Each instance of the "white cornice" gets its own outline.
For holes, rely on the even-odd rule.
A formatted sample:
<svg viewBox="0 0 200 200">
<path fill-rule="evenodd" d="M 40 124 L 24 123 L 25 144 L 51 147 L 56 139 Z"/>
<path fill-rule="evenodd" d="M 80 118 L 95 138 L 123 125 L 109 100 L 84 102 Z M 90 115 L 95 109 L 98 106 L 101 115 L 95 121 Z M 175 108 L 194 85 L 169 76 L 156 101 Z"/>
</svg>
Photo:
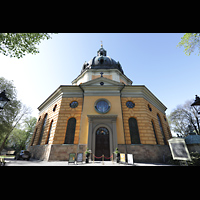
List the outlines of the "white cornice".
<svg viewBox="0 0 200 200">
<path fill-rule="evenodd" d="M 158 109 L 164 114 L 167 108 L 151 91 L 145 86 L 144 85 L 140 85 L 128 86 L 126 85 L 122 91 L 121 96 L 122 97 L 140 97 L 144 98 Z"/>
<path fill-rule="evenodd" d="M 137 85 L 132 86 L 128 85 L 124 85 L 115 81 L 102 77 L 101 77 L 86 83 L 79 86 L 71 85 L 62 85 L 53 92 L 37 109 L 41 112 L 40 113 L 47 109 L 51 105 L 56 103 L 60 98 L 65 97 L 75 97 L 92 96 L 116 96 L 127 97 L 144 98 L 150 103 L 153 105 L 164 114 L 167 108 L 150 90 L 143 85 Z M 100 81 L 104 81 L 106 85 L 100 86 L 102 85 L 95 85 Z"/>
<path fill-rule="evenodd" d="M 59 88 L 58 88 L 43 102 L 38 108 L 39 111 L 42 112 L 48 108 L 48 107 L 57 102 L 60 98 L 65 97 L 83 97 L 83 92 L 79 86 L 65 85 L 60 85 Z"/>
<path fill-rule="evenodd" d="M 133 83 L 126 75 L 122 74 L 119 70 L 115 69 L 88 69 L 86 70 L 82 73 L 75 79 L 72 81 L 73 86 L 75 84 L 77 84 L 78 80 L 82 78 L 87 74 L 85 73 L 95 73 L 100 72 L 98 73 L 103 72 L 114 72 L 118 74 L 119 74 L 119 76 L 123 77 L 128 83 L 129 84 L 131 85 Z"/>
</svg>

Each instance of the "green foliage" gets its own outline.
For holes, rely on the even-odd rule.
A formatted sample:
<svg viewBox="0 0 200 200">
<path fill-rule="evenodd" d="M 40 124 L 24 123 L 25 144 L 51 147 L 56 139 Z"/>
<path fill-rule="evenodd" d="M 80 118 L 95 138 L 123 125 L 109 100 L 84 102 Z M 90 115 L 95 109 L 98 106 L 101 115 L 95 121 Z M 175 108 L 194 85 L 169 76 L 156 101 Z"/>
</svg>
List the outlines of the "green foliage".
<svg viewBox="0 0 200 200">
<path fill-rule="evenodd" d="M 7 56 L 10 55 L 10 57 L 14 57 L 21 58 L 27 53 L 36 54 L 40 52 L 36 46 L 37 44 L 38 46 L 41 41 L 42 40 L 47 39 L 47 40 L 51 38 L 49 33 L 0 33 L 0 53 L 2 53 Z"/>
<path fill-rule="evenodd" d="M 200 154 L 197 152 L 192 152 L 190 153 L 191 161 L 187 161 L 189 167 L 190 166 L 200 166 Z M 176 165 L 180 165 L 180 161 L 178 160 L 173 160 L 172 156 L 171 156 L 167 163 L 167 164 Z"/>
<path fill-rule="evenodd" d="M 6 144 L 7 146 L 8 141 L 7 139 L 12 132 L 13 130 L 22 119 L 30 113 L 30 109 L 23 105 L 21 101 L 17 100 L 17 92 L 15 86 L 14 86 L 12 81 L 9 81 L 2 77 L 0 77 L 0 92 L 4 90 L 6 91 L 6 95 L 10 100 L 4 107 L 0 112 L 0 153 Z M 33 123 L 31 120 L 28 124 L 29 119 L 24 127 L 27 128 L 28 131 L 28 127 L 30 127 Z"/>
<path fill-rule="evenodd" d="M 88 148 L 87 148 L 85 152 L 85 154 L 90 154 L 90 152 Z"/>
<path fill-rule="evenodd" d="M 32 135 L 34 131 L 35 126 L 37 119 L 34 117 L 29 116 L 24 119 L 22 123 L 18 124 L 18 126 L 13 130 L 11 135 L 10 136 L 8 140 L 9 145 L 13 148 L 18 152 L 21 150 L 27 149 L 26 148 L 29 144 L 31 140 Z"/>
<path fill-rule="evenodd" d="M 0 144 L 1 144 L 6 134 L 10 132 L 8 131 L 11 131 L 13 124 L 16 119 L 17 115 L 18 115 L 22 106 L 22 104 L 21 102 L 17 100 L 17 92 L 15 86 L 14 86 L 12 81 L 9 81 L 2 77 L 0 77 L 0 92 L 4 90 L 6 91 L 6 95 L 10 100 L 6 105 L 0 112 Z"/>
<path fill-rule="evenodd" d="M 197 152 L 191 152 L 190 155 L 192 161 L 189 161 L 188 164 L 190 166 L 200 166 L 200 154 Z"/>
<path fill-rule="evenodd" d="M 183 46 L 184 48 L 184 50 L 185 54 L 189 56 L 193 51 L 194 53 L 195 48 L 197 48 L 199 52 L 198 56 L 199 54 L 200 56 L 200 33 L 185 33 L 183 37 L 181 38 L 181 42 L 178 42 L 180 43 L 176 46 L 179 47 Z"/>
<path fill-rule="evenodd" d="M 117 150 L 119 149 L 117 147 L 114 153 L 117 155 L 119 153 L 121 153 Z"/>
</svg>

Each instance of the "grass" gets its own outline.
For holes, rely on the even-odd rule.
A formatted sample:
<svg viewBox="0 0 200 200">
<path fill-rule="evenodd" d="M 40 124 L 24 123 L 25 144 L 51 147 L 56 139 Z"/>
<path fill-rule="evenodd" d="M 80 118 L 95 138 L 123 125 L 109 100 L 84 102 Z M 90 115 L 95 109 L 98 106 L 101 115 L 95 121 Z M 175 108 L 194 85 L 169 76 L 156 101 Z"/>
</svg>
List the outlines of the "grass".
<svg viewBox="0 0 200 200">
<path fill-rule="evenodd" d="M 14 158 L 16 156 L 14 155 L 0 155 L 0 158 Z"/>
</svg>

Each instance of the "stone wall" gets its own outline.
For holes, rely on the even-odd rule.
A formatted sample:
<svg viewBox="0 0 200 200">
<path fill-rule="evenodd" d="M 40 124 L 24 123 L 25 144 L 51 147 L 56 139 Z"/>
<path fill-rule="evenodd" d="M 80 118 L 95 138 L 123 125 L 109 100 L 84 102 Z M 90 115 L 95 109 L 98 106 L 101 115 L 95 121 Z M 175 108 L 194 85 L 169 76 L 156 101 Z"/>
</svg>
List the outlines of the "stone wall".
<svg viewBox="0 0 200 200">
<path fill-rule="evenodd" d="M 50 161 L 68 161 L 69 159 L 69 154 L 72 153 L 83 153 L 83 160 L 85 160 L 85 156 L 84 152 L 86 151 L 86 145 L 82 145 L 66 144 L 60 144 L 55 145 L 39 145 L 31 146 L 30 145 L 29 150 L 31 153 L 31 157 L 36 159 Z"/>
<path fill-rule="evenodd" d="M 152 145 L 148 144 L 130 145 L 120 145 L 119 143 L 118 148 L 121 153 L 133 154 L 134 158 L 134 162 L 153 163 L 164 163 L 170 158 L 171 154 L 170 149 L 168 145 Z"/>
<path fill-rule="evenodd" d="M 43 160 L 47 161 L 48 159 L 51 148 L 51 145 L 33 145 L 35 146 L 30 146 L 28 150 L 29 150 L 31 154 L 31 158 L 42 160 Z"/>
</svg>

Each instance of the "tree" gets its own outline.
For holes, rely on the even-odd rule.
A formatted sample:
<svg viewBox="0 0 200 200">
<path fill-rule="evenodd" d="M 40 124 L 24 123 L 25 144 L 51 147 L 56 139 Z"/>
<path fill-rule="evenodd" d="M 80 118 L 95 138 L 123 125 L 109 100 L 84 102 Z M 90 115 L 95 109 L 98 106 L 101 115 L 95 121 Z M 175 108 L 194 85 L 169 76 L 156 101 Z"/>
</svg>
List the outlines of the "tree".
<svg viewBox="0 0 200 200">
<path fill-rule="evenodd" d="M 25 117 L 25 119 L 21 122 L 23 123 L 19 123 L 16 128 L 15 127 L 11 134 L 9 138 L 8 137 L 9 145 L 12 147 L 17 151 L 19 151 L 25 149 L 29 145 L 31 137 L 34 131 L 35 126 L 37 119 L 34 117 L 28 116 L 30 117 Z"/>
<path fill-rule="evenodd" d="M 178 42 L 180 43 L 176 46 L 179 47 L 183 46 L 184 48 L 184 50 L 185 54 L 189 56 L 193 51 L 194 53 L 195 48 L 198 48 L 199 54 L 197 55 L 200 55 L 200 33 L 185 33 L 183 37 L 181 38 L 181 42 Z"/>
<path fill-rule="evenodd" d="M 0 112 L 0 152 L 1 152 L 5 145 L 9 136 L 14 128 L 15 128 L 20 121 L 25 116 L 31 112 L 29 107 L 28 108 L 20 102 L 22 101 L 17 100 L 17 92 L 15 86 L 14 86 L 12 81 L 9 81 L 2 77 L 0 77 L 0 91 L 6 90 L 6 95 L 10 100 L 6 105 Z"/>
<path fill-rule="evenodd" d="M 10 100 L 6 105 L 0 112 L 0 144 L 2 143 L 5 136 L 11 129 L 17 115 L 22 105 L 20 101 L 18 100 L 17 99 L 17 92 L 15 86 L 14 86 L 12 81 L 9 81 L 2 77 L 0 77 L 0 92 L 4 90 L 6 91 L 6 95 Z"/>
<path fill-rule="evenodd" d="M 188 125 L 190 125 L 191 126 L 193 131 L 197 134 L 200 135 L 200 115 L 198 115 L 198 111 L 194 109 L 191 105 L 193 101 L 194 100 L 189 100 L 191 101 L 186 101 L 184 105 L 180 105 L 170 113 L 169 117 L 169 122 L 171 130 L 180 135 L 185 137 L 186 136 L 187 136 L 190 130 L 189 129 Z"/>
<path fill-rule="evenodd" d="M 41 41 L 42 40 L 47 39 L 47 40 L 51 38 L 50 34 L 46 33 L 0 33 L 0 53 L 2 53 L 7 56 L 10 55 L 10 57 L 17 57 L 18 59 L 23 57 L 25 54 L 26 53 L 36 54 L 40 52 L 36 46 L 37 44 L 38 46 Z"/>
</svg>

